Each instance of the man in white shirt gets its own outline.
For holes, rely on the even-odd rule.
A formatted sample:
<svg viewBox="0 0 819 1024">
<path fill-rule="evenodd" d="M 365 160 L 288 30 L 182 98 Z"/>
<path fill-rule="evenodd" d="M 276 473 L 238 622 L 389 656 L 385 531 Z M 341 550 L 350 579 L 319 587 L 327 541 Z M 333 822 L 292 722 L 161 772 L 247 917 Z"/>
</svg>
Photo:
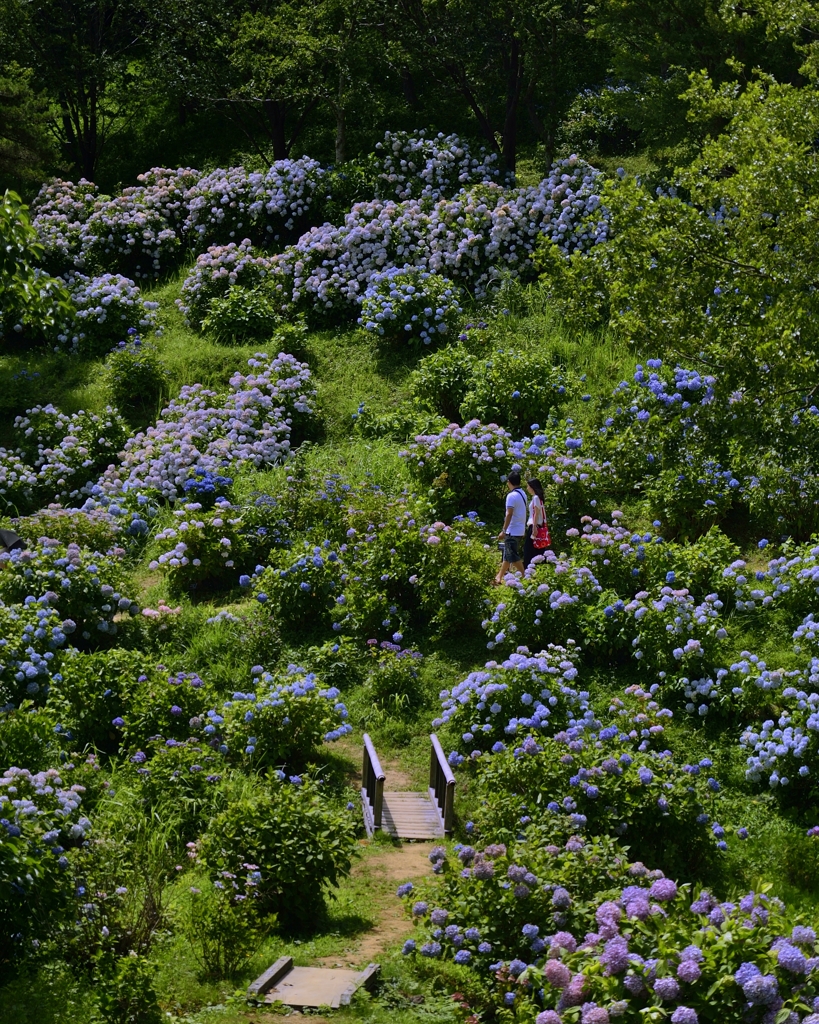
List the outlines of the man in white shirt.
<svg viewBox="0 0 819 1024">
<path fill-rule="evenodd" d="M 510 570 L 522 575 L 524 571 L 523 562 L 523 548 L 526 529 L 527 505 L 524 493 L 520 486 L 521 480 L 520 473 L 514 470 L 509 473 L 506 481 L 508 491 L 505 504 L 506 512 L 503 528 L 498 535 L 498 540 L 503 542 L 503 560 L 494 582 L 496 586 L 501 584 Z"/>
</svg>

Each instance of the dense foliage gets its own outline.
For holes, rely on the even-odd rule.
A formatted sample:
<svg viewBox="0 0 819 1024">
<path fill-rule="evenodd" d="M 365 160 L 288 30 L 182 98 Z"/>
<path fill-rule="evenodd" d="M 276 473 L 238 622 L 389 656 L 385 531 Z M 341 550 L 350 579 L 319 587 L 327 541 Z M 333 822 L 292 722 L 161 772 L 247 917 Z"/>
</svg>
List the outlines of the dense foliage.
<svg viewBox="0 0 819 1024">
<path fill-rule="evenodd" d="M 304 963 L 356 961 L 359 935 L 376 917 L 393 847 L 365 837 L 356 769 L 365 729 L 405 786 L 426 791 L 430 729 L 436 732 L 458 786 L 453 835 L 429 852 L 432 878 L 400 885 L 417 937 L 380 952 L 385 984 L 351 1013 L 474 1024 L 609 1024 L 610 1020 L 816 1024 L 819 1019 L 819 409 L 816 398 L 817 19 L 812 4 L 777 0 L 748 10 L 697 0 L 661 10 L 636 0 L 588 4 L 361 3 L 61 5 L 0 0 L 0 173 L 28 199 L 7 190 L 0 213 L 0 526 L 20 536 L 0 553 L 0 1010 L 19 1017 L 21 985 L 46 1021 L 42 992 L 54 993 L 67 1023 L 142 1024 L 232 1013 L 227 997 L 284 952 Z M 541 483 L 553 542 L 493 586 L 503 503 L 512 472 Z"/>
</svg>

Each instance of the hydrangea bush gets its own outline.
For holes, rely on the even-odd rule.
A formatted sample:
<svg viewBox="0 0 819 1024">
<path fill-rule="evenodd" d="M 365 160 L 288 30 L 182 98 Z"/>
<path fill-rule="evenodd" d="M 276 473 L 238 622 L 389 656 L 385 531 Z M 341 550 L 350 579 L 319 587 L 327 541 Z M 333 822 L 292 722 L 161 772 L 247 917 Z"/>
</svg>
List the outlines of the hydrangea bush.
<svg viewBox="0 0 819 1024">
<path fill-rule="evenodd" d="M 73 765 L 67 764 L 64 769 L 51 768 L 41 772 L 32 772 L 24 768 L 10 767 L 0 777 L 0 944 L 3 959 L 8 963 L 29 954 L 63 922 L 65 913 L 71 911 L 74 894 L 67 851 L 81 843 L 91 830 L 91 824 L 82 807 L 83 786 L 70 778 Z"/>
<path fill-rule="evenodd" d="M 252 689 L 248 692 L 237 691 L 219 710 L 210 709 L 191 725 L 201 733 L 206 741 L 219 746 L 222 753 L 239 762 L 265 768 L 286 766 L 292 771 L 303 770 L 322 742 L 332 742 L 351 732 L 353 728 L 346 722 L 348 714 L 337 687 L 322 688 L 315 674 L 291 663 L 285 672 L 269 673 L 257 667 L 253 670 Z"/>
<path fill-rule="evenodd" d="M 249 237 L 237 242 L 210 246 L 207 251 L 199 255 L 193 268 L 182 284 L 182 296 L 177 302 L 188 323 L 200 326 L 209 314 L 213 302 L 226 297 L 234 286 L 256 289 L 269 277 L 273 270 L 271 259 L 253 248 Z"/>
<path fill-rule="evenodd" d="M 237 562 L 241 568 L 247 547 L 241 528 L 242 519 L 228 499 L 217 498 L 214 508 L 205 511 L 201 502 L 189 502 L 172 513 L 176 523 L 155 534 L 155 543 L 166 549 L 149 562 L 149 568 L 161 571 L 167 580 L 170 589 L 176 594 L 191 591 L 204 584 L 213 585 L 228 580 L 235 581 Z"/>
<path fill-rule="evenodd" d="M 32 221 L 44 250 L 44 263 L 52 273 L 60 273 L 75 267 L 81 259 L 84 235 L 84 227 L 93 210 L 98 197 L 95 184 L 82 178 L 77 183 L 55 178 L 42 186 L 32 205 Z"/>
<path fill-rule="evenodd" d="M 18 446 L 13 449 L 0 448 L 0 508 L 17 515 L 38 509 L 49 502 L 79 500 L 92 486 L 95 477 L 121 448 L 128 434 L 127 426 L 117 412 L 109 406 L 103 416 L 81 411 L 70 416 L 61 412 L 52 405 L 34 407 L 14 421 L 14 437 Z"/>
<path fill-rule="evenodd" d="M 115 547 L 108 553 L 95 552 L 74 543 L 65 544 L 44 537 L 36 547 L 0 553 L 0 599 L 10 602 L 24 603 L 39 600 L 56 611 L 62 622 L 62 632 L 74 634 L 72 642 L 79 645 L 111 642 L 118 633 L 122 620 L 138 613 L 140 607 L 128 593 L 131 587 L 127 571 L 123 563 L 124 549 Z"/>
<path fill-rule="evenodd" d="M 725 377 L 653 359 L 637 365 L 631 380 L 622 380 L 614 391 L 608 408 L 602 411 L 597 434 L 586 442 L 601 456 L 612 460 L 621 492 L 637 487 L 645 492 L 653 508 L 670 530 L 694 536 L 716 523 L 744 511 L 759 530 L 808 534 L 819 522 L 819 498 L 808 467 L 816 457 L 819 434 L 819 411 L 800 397 L 778 393 L 772 385 L 752 397 Z M 779 453 L 776 461 L 759 457 L 773 448 Z"/>
<path fill-rule="evenodd" d="M 447 878 L 432 907 L 426 899 L 413 903 L 413 913 L 421 922 L 426 941 L 408 940 L 404 953 L 445 962 L 454 962 L 467 970 L 474 996 L 463 1000 L 463 1010 L 488 1013 L 504 1010 L 541 1024 L 572 1022 L 607 1024 L 610 1020 L 641 1021 L 650 1015 L 684 1024 L 725 1019 L 726 1013 L 751 1022 L 775 1019 L 812 1022 L 819 986 L 815 929 L 789 915 L 780 900 L 752 891 L 736 901 L 720 901 L 705 890 L 692 900 L 691 890 L 638 863 L 630 865 L 583 839 L 570 838 L 565 845 L 519 846 L 513 852 L 500 843 L 479 851 L 467 846 L 457 852 L 464 869 L 458 872 L 441 850 L 435 857 Z M 528 889 L 526 896 L 513 894 L 519 887 Z M 591 892 L 582 884 L 592 878 Z"/>
<path fill-rule="evenodd" d="M 60 660 L 60 649 L 66 645 L 68 637 L 75 627 L 74 622 L 62 620 L 56 610 L 44 599 L 37 600 L 31 594 L 24 602 L 17 604 L 0 603 L 0 706 L 7 708 L 17 706 L 24 700 L 42 700 L 47 696 L 52 679 L 59 674 Z"/>
<path fill-rule="evenodd" d="M 229 392 L 221 394 L 196 384 L 183 387 L 178 398 L 169 404 L 155 425 L 129 439 L 117 464 L 110 466 L 101 481 L 104 492 L 113 495 L 131 491 L 152 492 L 167 500 L 174 500 L 183 492 L 186 482 L 200 472 L 221 475 L 231 467 L 246 465 L 258 468 L 283 461 L 289 457 L 291 433 L 296 425 L 312 414 L 315 395 L 308 366 L 285 354 L 272 358 L 262 352 L 247 362 L 251 372 L 231 376 Z"/>
<path fill-rule="evenodd" d="M 541 479 L 547 494 L 547 508 L 553 520 L 573 522 L 590 506 L 598 503 L 594 493 L 613 476 L 609 464 L 601 463 L 580 453 L 583 444 L 570 436 L 554 445 L 542 432 L 515 442 L 509 432 L 494 424 L 472 420 L 462 425 L 452 423 L 438 434 L 420 435 L 401 453 L 418 482 L 432 490 L 442 511 L 461 511 L 486 505 L 493 492 L 500 497 L 507 474 L 517 468 L 523 476 L 534 475 Z"/>
<path fill-rule="evenodd" d="M 500 177 L 496 154 L 487 154 L 483 147 L 475 157 L 467 144 L 455 134 L 444 136 L 442 132 L 428 139 L 423 131 L 416 134 L 386 131 L 383 142 L 376 143 L 376 153 L 379 159 L 378 188 L 385 194 L 400 200 L 424 198 L 434 200 L 450 197 L 469 185 L 498 181 Z"/>
<path fill-rule="evenodd" d="M 219 168 L 199 179 L 186 195 L 188 211 L 184 226 L 185 233 L 198 241 L 226 241 L 250 233 L 259 244 L 270 246 L 292 237 L 296 230 L 307 226 L 307 219 L 321 198 L 324 172 L 318 162 L 305 156 L 299 159 L 275 161 L 265 173 L 246 171 L 244 167 Z"/>
<path fill-rule="evenodd" d="M 406 266 L 394 267 L 373 275 L 363 297 L 358 323 L 367 330 L 393 342 L 405 342 L 429 346 L 451 332 L 462 312 L 453 283 L 444 277 Z"/>
<path fill-rule="evenodd" d="M 66 284 L 76 311 L 72 320 L 57 337 L 60 344 L 72 351 L 79 351 L 86 355 L 98 355 L 108 350 L 132 330 L 143 332 L 157 328 L 155 312 L 159 303 L 142 298 L 139 287 L 130 279 L 117 274 L 106 274 L 91 278 L 77 272 L 67 276 Z"/>
<path fill-rule="evenodd" d="M 442 713 L 432 724 L 437 729 L 447 725 L 447 733 L 455 739 L 459 750 L 477 756 L 487 751 L 500 752 L 518 733 L 533 732 L 545 735 L 594 720 L 589 703 L 589 693 L 575 689 L 578 653 L 572 644 L 564 648 L 551 644 L 535 656 L 523 647 L 502 663 L 488 662 L 484 670 L 473 672 L 451 689 L 441 691 Z M 449 760 L 458 764 L 460 758 L 456 752 Z"/>
<path fill-rule="evenodd" d="M 646 692 L 634 689 L 611 703 L 605 725 L 591 717 L 551 735 L 536 728 L 520 729 L 520 736 L 478 761 L 478 783 L 487 800 L 476 817 L 475 828 L 486 838 L 505 838 L 533 822 L 556 842 L 573 833 L 622 837 L 632 854 L 675 874 L 705 873 L 715 862 L 716 850 L 727 850 L 728 823 L 723 824 L 721 785 L 711 774 L 712 762 L 707 758 L 695 764 L 681 764 L 663 744 L 665 726 L 672 716 Z"/>
<path fill-rule="evenodd" d="M 306 542 L 297 558 L 292 550 L 276 554 L 272 565 L 240 578 L 240 585 L 253 587 L 257 600 L 270 605 L 274 618 L 295 631 L 329 628 L 363 638 L 388 638 L 406 628 L 426 627 L 438 636 L 476 628 L 490 565 L 484 546 L 484 526 L 473 512 L 449 525 L 439 521 L 424 524 L 429 512 L 424 503 L 404 497 L 393 501 L 374 489 L 370 495 L 339 489 L 331 479 L 318 500 L 303 504 L 298 517 L 306 516 L 315 540 Z"/>
<path fill-rule="evenodd" d="M 431 204 L 426 200 L 373 200 L 355 204 L 339 227 L 326 224 L 309 229 L 296 244 L 274 258 L 282 302 L 318 311 L 355 309 L 373 276 L 388 267 L 409 264 L 431 273 L 442 274 L 480 299 L 507 275 L 525 279 L 532 275 L 532 255 L 539 237 L 547 237 L 564 254 L 590 247 L 607 239 L 607 219 L 596 190 L 600 173 L 573 157 L 554 165 L 549 176 L 536 187 L 508 189 L 495 184 L 478 185 Z M 600 219 L 594 227 L 589 219 L 596 211 Z"/>
</svg>

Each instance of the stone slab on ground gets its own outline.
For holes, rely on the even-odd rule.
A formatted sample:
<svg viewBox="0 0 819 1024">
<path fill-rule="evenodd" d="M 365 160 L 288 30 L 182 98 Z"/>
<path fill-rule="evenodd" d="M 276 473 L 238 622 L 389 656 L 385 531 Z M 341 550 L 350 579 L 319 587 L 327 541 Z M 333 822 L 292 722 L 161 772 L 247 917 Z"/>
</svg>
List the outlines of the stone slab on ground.
<svg viewBox="0 0 819 1024">
<path fill-rule="evenodd" d="M 380 966 L 372 963 L 363 971 L 339 968 L 294 967 L 292 957 L 282 957 L 258 978 L 248 989 L 248 995 L 268 1003 L 279 1002 L 295 1008 L 315 1008 L 323 1006 L 334 1008 L 348 1005 L 353 994 L 360 986 L 369 987 L 374 981 Z"/>
</svg>

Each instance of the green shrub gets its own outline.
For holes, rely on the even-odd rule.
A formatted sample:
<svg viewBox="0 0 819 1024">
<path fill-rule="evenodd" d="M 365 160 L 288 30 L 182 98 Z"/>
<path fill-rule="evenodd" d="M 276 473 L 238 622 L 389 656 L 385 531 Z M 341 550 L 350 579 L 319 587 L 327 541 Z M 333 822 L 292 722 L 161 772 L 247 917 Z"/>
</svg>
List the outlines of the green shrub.
<svg viewBox="0 0 819 1024">
<path fill-rule="evenodd" d="M 0 765 L 6 766 L 13 765 L 33 772 L 44 771 L 59 759 L 59 739 L 55 731 L 55 719 L 51 708 L 35 708 L 30 701 L 23 701 L 19 707 L 10 710 L 0 711 Z"/>
<path fill-rule="evenodd" d="M 134 696 L 140 685 L 139 678 L 156 671 L 147 657 L 139 652 L 118 648 L 92 653 L 69 652 L 61 665 L 61 678 L 51 683 L 48 699 L 48 706 L 55 719 L 69 735 L 79 750 L 89 746 L 108 753 L 115 753 L 120 746 L 121 730 L 112 723 L 127 714 Z"/>
<path fill-rule="evenodd" d="M 348 637 L 340 637 L 334 641 L 327 641 L 321 645 L 308 647 L 301 655 L 303 660 L 327 686 L 335 687 L 341 690 L 349 689 L 360 682 L 366 669 L 366 656 L 358 642 Z"/>
<path fill-rule="evenodd" d="M 203 874 L 186 875 L 184 881 L 189 883 L 178 916 L 178 921 L 204 977 L 215 979 L 231 978 L 255 955 L 266 932 L 275 925 L 275 917 L 269 917 L 263 922 L 257 912 L 259 872 L 251 865 L 243 863 L 241 872 L 221 871 L 214 880 Z"/>
<path fill-rule="evenodd" d="M 410 376 L 410 391 L 415 401 L 422 406 L 446 418 L 447 422 L 459 421 L 462 403 L 474 382 L 476 358 L 460 345 L 448 347 L 424 357 Z"/>
<path fill-rule="evenodd" d="M 214 702 L 214 692 L 195 672 L 180 672 L 169 674 L 160 667 L 143 672 L 138 679 L 123 715 L 124 724 L 120 727 L 123 745 L 131 751 L 147 745 L 151 737 L 159 735 L 165 739 L 183 740 L 197 733 L 196 726 Z"/>
<path fill-rule="evenodd" d="M 475 365 L 470 389 L 461 403 L 459 421 L 478 419 L 485 423 L 495 423 L 508 429 L 515 438 L 529 435 L 533 424 L 543 425 L 551 414 L 561 405 L 577 396 L 581 387 L 581 380 L 575 372 L 554 365 L 548 355 L 533 351 L 500 350 Z"/>
<path fill-rule="evenodd" d="M 202 323 L 202 330 L 211 334 L 218 343 L 239 345 L 269 341 L 279 323 L 279 303 L 262 287 L 249 288 L 234 284 L 225 295 L 214 297 L 210 302 L 207 314 Z"/>
<path fill-rule="evenodd" d="M 493 567 L 482 542 L 485 536 L 483 524 L 474 517 L 457 517 L 451 526 L 440 521 L 422 526 L 415 517 L 423 515 L 423 506 L 396 504 L 378 525 L 377 531 L 368 531 L 366 521 L 356 529 L 344 556 L 345 579 L 340 627 L 365 639 L 389 636 L 408 628 L 426 632 L 436 637 L 459 635 L 478 629 Z"/>
<path fill-rule="evenodd" d="M 105 1024 L 162 1024 L 164 1017 L 159 1007 L 153 983 L 156 968 L 146 958 L 132 955 L 119 957 L 107 970 L 100 971 L 98 988 L 100 1011 Z"/>
<path fill-rule="evenodd" d="M 160 736 L 145 744 L 145 749 L 136 751 L 129 759 L 135 782 L 140 782 L 140 790 L 149 808 L 165 821 L 175 824 L 177 842 L 195 840 L 213 814 L 221 798 L 219 786 L 225 775 L 227 764 L 217 742 L 214 746 L 191 739 L 181 742 L 172 739 L 167 741 Z"/>
<path fill-rule="evenodd" d="M 0 311 L 0 339 L 7 343 L 18 337 L 27 342 L 38 342 L 53 337 L 64 320 L 71 318 L 75 312 L 71 299 L 61 280 L 49 276 L 38 269 L 43 253 L 43 248 L 29 219 L 28 210 L 15 193 L 7 190 L 0 201 L 0 236 L 4 240 L 0 252 L 0 277 L 4 285 L 3 307 Z"/>
<path fill-rule="evenodd" d="M 198 844 L 199 858 L 215 879 L 222 870 L 241 875 L 244 864 L 253 864 L 260 873 L 258 888 L 261 911 L 277 913 L 285 924 L 300 923 L 303 927 L 311 908 L 320 905 L 324 887 L 335 885 L 350 872 L 359 815 L 336 807 L 329 799 L 323 797 L 318 786 L 308 779 L 278 780 L 272 776 L 260 790 L 236 800 L 212 819 Z"/>
<path fill-rule="evenodd" d="M 413 718 L 424 704 L 425 692 L 419 673 L 420 652 L 412 649 L 402 649 L 399 644 L 383 641 L 379 644 L 369 640 L 369 654 L 371 659 L 363 687 L 357 702 L 360 716 L 365 722 L 372 717 L 381 720 Z"/>
<path fill-rule="evenodd" d="M 106 358 L 103 374 L 103 382 L 112 403 L 133 427 L 141 428 L 156 418 L 169 382 L 169 374 L 162 361 L 155 346 L 144 342 L 135 334 L 126 342 L 121 342 Z"/>
</svg>

